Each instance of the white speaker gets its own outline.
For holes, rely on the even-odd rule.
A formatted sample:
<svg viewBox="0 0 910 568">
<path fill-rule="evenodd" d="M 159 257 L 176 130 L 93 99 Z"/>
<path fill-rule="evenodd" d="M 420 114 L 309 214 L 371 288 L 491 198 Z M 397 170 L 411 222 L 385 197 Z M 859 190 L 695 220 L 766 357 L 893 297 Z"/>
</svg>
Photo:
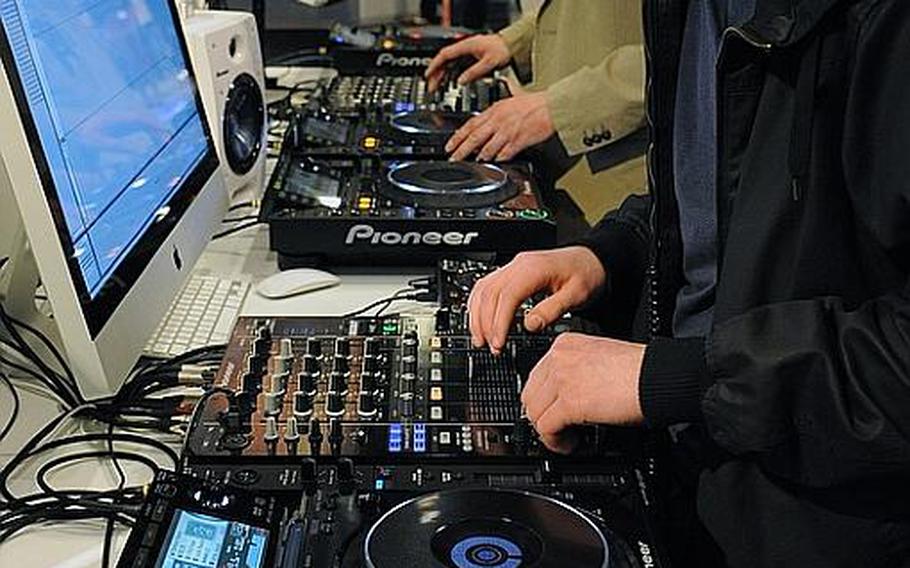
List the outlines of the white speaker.
<svg viewBox="0 0 910 568">
<path fill-rule="evenodd" d="M 184 31 L 210 127 L 222 166 L 227 186 L 232 199 L 255 199 L 260 197 L 264 189 L 267 127 L 264 69 L 255 19 L 251 14 L 242 12 L 196 10 L 183 20 Z"/>
</svg>

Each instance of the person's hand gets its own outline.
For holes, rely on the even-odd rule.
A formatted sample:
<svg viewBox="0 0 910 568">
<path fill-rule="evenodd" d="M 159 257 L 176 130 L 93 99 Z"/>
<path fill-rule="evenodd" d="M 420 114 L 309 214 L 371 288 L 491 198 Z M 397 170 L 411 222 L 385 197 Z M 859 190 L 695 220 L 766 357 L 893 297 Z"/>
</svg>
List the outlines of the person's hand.
<svg viewBox="0 0 910 568">
<path fill-rule="evenodd" d="M 454 161 L 463 160 L 476 151 L 480 161 L 508 161 L 524 149 L 544 141 L 555 133 L 555 129 L 544 92 L 519 94 L 499 101 L 482 113 L 472 118 L 454 133 L 447 143 L 445 150 L 451 154 L 450 159 Z"/>
<path fill-rule="evenodd" d="M 524 316 L 524 327 L 531 332 L 539 331 L 557 320 L 568 311 L 588 302 L 606 283 L 606 274 L 603 265 L 590 249 L 578 245 L 555 250 L 519 253 L 512 262 L 478 281 L 468 298 L 469 324 L 473 346 L 480 347 L 488 343 L 493 353 L 499 353 L 504 345 L 516 311 L 520 304 L 537 292 L 546 291 L 551 295 L 539 303 Z"/>
<path fill-rule="evenodd" d="M 616 340 L 573 333 L 564 333 L 557 337 L 549 351 L 532 371 L 521 396 L 527 415 L 545 446 L 555 452 L 568 453 L 573 449 L 576 441 L 568 428 L 575 425 L 594 424 L 629 425 L 639 424 L 644 420 L 639 399 L 639 379 L 646 346 Z"/>
<path fill-rule="evenodd" d="M 427 81 L 427 90 L 431 93 L 436 91 L 445 75 L 448 64 L 461 57 L 473 57 L 477 61 L 457 78 L 457 82 L 461 85 L 471 83 L 508 64 L 511 58 L 508 48 L 504 40 L 498 35 L 494 34 L 474 35 L 442 49 L 431 61 L 424 74 Z"/>
</svg>

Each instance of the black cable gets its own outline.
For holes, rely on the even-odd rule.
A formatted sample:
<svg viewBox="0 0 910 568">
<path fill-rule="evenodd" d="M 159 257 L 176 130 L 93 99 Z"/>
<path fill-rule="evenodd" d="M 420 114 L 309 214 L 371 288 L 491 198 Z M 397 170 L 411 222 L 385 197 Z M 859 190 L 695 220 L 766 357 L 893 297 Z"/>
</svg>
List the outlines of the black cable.
<svg viewBox="0 0 910 568">
<path fill-rule="evenodd" d="M 72 407 L 77 406 L 85 401 L 80 392 L 71 371 L 56 348 L 44 334 L 28 325 L 14 318 L 8 314 L 0 302 L 0 319 L 13 341 L 18 351 L 39 369 L 54 386 L 52 388 Z M 22 328 L 41 340 L 48 348 L 64 369 L 66 377 L 62 376 L 45 363 L 17 330 L 17 326 Z M 9 346 L 8 342 L 4 343 Z"/>
<path fill-rule="evenodd" d="M 234 227 L 218 233 L 212 236 L 212 240 L 220 239 L 241 231 L 258 226 L 262 223 L 258 221 L 253 222 Z"/>
<path fill-rule="evenodd" d="M 76 379 L 71 369 L 60 352 L 50 339 L 43 333 L 30 325 L 11 316 L 7 313 L 0 303 L 0 318 L 4 319 L 16 326 L 20 327 L 41 341 L 51 353 L 57 361 L 75 392 L 78 397 L 79 402 L 86 402 L 79 391 Z M 24 344 L 24 338 L 19 337 L 18 342 Z M 10 325 L 9 330 L 15 332 Z"/>
<path fill-rule="evenodd" d="M 0 444 L 5 439 L 12 429 L 14 424 L 16 421 L 20 410 L 21 402 L 19 395 L 12 382 L 6 374 L 0 371 L 0 381 L 4 382 L 10 391 L 13 401 L 13 409 L 6 424 L 0 434 Z"/>
<path fill-rule="evenodd" d="M 122 491 L 126 483 L 126 476 L 120 464 L 113 446 L 114 425 L 112 421 L 108 426 L 108 439 L 107 444 L 109 457 L 112 460 L 118 475 L 118 485 L 117 490 Z M 105 568 L 110 568 L 110 563 L 111 551 L 114 527 L 114 518 L 109 518 L 106 524 L 104 538 L 102 558 L 102 566 Z M 157 464 L 153 464 L 152 471 L 157 473 Z"/>
</svg>

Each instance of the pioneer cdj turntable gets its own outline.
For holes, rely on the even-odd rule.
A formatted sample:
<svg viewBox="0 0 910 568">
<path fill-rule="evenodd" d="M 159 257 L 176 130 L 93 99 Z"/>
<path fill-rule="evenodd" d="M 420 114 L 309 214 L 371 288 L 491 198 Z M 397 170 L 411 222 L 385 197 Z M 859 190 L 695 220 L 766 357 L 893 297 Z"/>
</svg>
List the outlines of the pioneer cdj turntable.
<svg viewBox="0 0 910 568">
<path fill-rule="evenodd" d="M 317 465 L 307 462 L 292 466 L 230 469 L 224 466 L 186 468 L 183 475 L 159 472 L 118 562 L 120 568 L 236 567 L 255 568 L 498 568 L 664 568 L 668 566 L 655 539 L 647 476 L 639 469 L 608 463 L 579 465 L 572 472 L 550 463 L 492 467 L 450 466 L 446 468 L 378 464 L 363 466 L 343 461 L 336 464 Z M 312 476 L 316 479 L 305 488 L 295 481 Z"/>
<path fill-rule="evenodd" d="M 440 257 L 463 253 L 494 253 L 509 257 L 522 250 L 550 247 L 555 243 L 555 223 L 545 206 L 529 166 L 521 163 L 497 164 L 435 160 L 385 160 L 375 157 L 317 159 L 287 152 L 280 159 L 266 192 L 261 215 L 270 227 L 271 248 L 279 253 L 279 263 L 282 268 L 323 264 L 408 264 L 435 263 Z"/>
<path fill-rule="evenodd" d="M 468 120 L 508 94 L 503 82 L 491 77 L 463 86 L 452 83 L 443 85 L 437 93 L 427 94 L 424 79 L 416 77 L 390 77 L 342 76 L 335 79 L 324 93 L 317 96 L 296 118 L 285 145 L 313 156 L 332 156 L 369 153 L 392 158 L 413 157 L 446 157 L 445 145 L 452 134 Z"/>
</svg>

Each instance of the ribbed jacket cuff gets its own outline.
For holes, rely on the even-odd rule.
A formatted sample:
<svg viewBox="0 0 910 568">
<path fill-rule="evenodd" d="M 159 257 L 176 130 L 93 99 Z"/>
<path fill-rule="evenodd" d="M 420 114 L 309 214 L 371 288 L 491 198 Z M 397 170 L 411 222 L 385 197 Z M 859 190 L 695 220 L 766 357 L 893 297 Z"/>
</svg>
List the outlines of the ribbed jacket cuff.
<svg viewBox="0 0 910 568">
<path fill-rule="evenodd" d="M 713 381 L 708 368 L 705 356 L 705 338 L 677 339 L 658 338 L 650 342 L 646 350 L 639 386 L 639 397 L 646 423 L 652 427 L 661 427 L 683 422 L 699 421 L 702 417 L 701 402 L 706 391 Z"/>
<path fill-rule="evenodd" d="M 593 230 L 573 244 L 584 246 L 590 249 L 601 262 L 607 273 L 608 281 L 608 293 L 614 306 L 629 304 L 633 312 L 642 287 L 642 280 L 647 264 L 647 243 L 628 225 L 620 221 L 604 221 Z"/>
</svg>

